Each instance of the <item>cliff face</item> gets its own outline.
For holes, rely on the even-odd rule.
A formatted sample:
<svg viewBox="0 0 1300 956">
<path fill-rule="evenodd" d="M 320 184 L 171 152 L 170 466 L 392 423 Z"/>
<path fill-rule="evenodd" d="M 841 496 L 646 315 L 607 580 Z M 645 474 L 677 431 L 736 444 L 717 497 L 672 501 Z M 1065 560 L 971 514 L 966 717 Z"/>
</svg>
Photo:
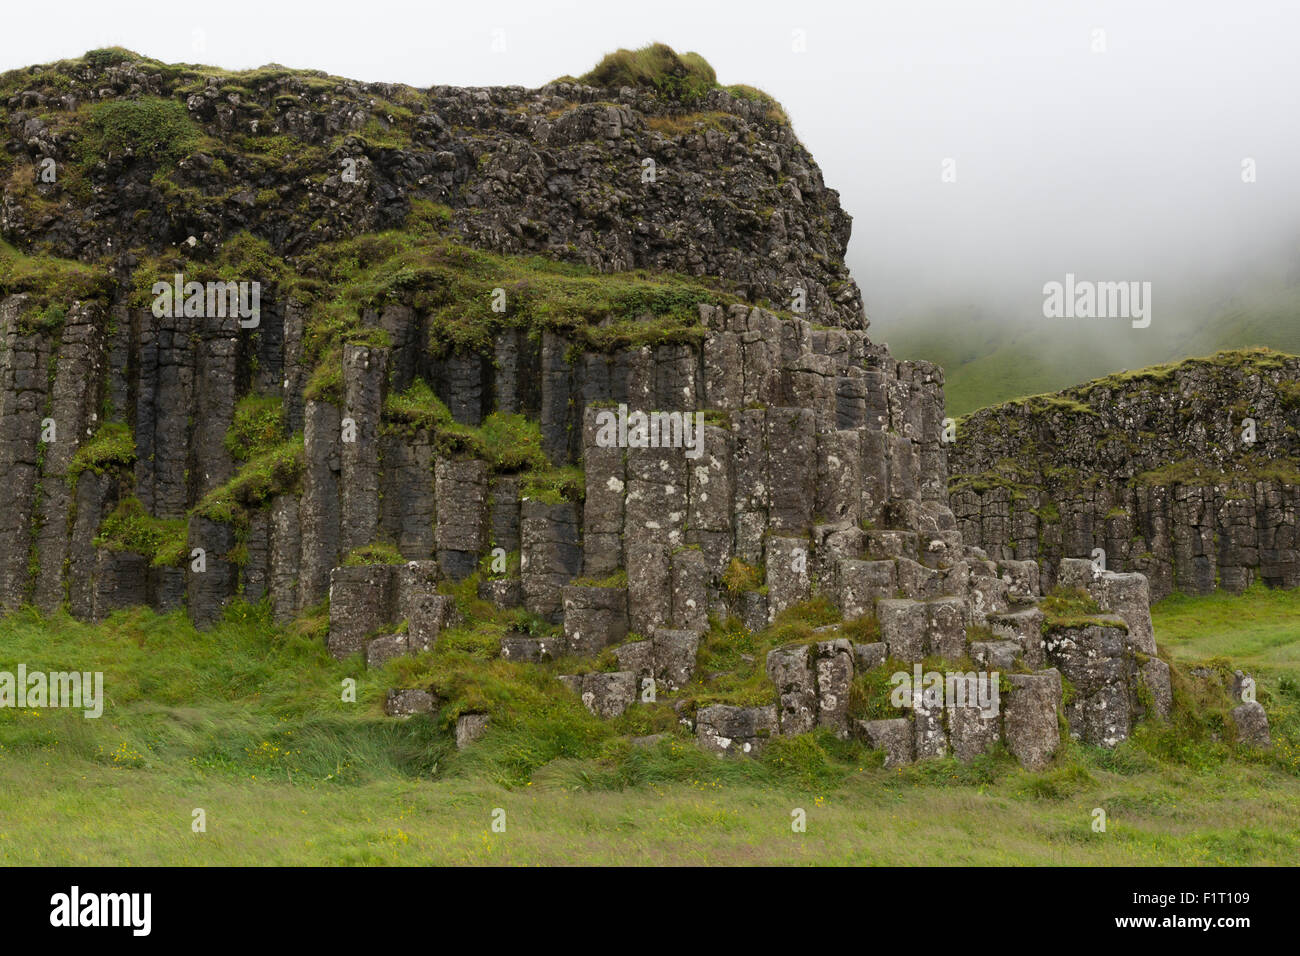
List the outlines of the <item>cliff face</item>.
<svg viewBox="0 0 1300 956">
<path fill-rule="evenodd" d="M 635 88 L 603 89 L 558 82 L 539 89 L 432 87 L 428 91 L 270 68 L 234 75 L 103 54 L 80 61 L 16 71 L 0 79 L 0 127 L 9 135 L 0 162 L 6 184 L 0 228 L 9 243 L 86 261 L 109 260 L 123 276 L 140 255 L 184 246 L 202 257 L 239 232 L 265 238 L 280 255 L 294 256 L 320 243 L 402 225 L 417 199 L 445 208 L 451 233 L 477 247 L 513 254 L 540 254 L 609 272 L 642 268 L 727 278 L 756 303 L 787 309 L 799 288 L 821 324 L 865 328 L 859 291 L 842 262 L 851 222 L 776 104 L 758 94 L 738 95 L 720 87 L 687 104 Z M 56 181 L 41 181 L 45 161 L 54 160 Z"/>
<path fill-rule="evenodd" d="M 1155 598 L 1173 590 L 1202 594 L 1220 586 L 1238 592 L 1257 579 L 1272 587 L 1300 586 L 1300 540 L 1296 518 L 1300 497 L 1300 357 L 1259 350 L 1228 353 L 1106 378 L 1058 393 L 983 409 L 963 419 L 951 452 L 951 503 L 966 541 L 997 557 L 1041 559 L 1049 576 L 1062 557 L 1086 555 L 1103 548 L 1108 566 L 1146 573 Z"/>
<path fill-rule="evenodd" d="M 857 292 L 841 260 L 849 221 L 770 100 L 712 88 L 690 104 L 634 89 L 410 90 L 269 70 L 234 77 L 107 54 L 4 76 L 6 143 L 0 282 L 0 472 L 12 497 L 0 523 L 0 611 L 28 603 L 94 618 L 135 603 L 185 611 L 205 627 L 234 600 L 267 601 L 276 620 L 327 613 L 330 651 L 378 666 L 393 656 L 435 652 L 442 629 L 480 614 L 504 660 L 587 660 L 582 673 L 560 675 L 595 713 L 612 717 L 658 686 L 708 749 L 751 752 L 770 737 L 823 727 L 863 737 L 898 761 L 953 752 L 970 760 L 1002 738 L 1026 766 L 1042 767 L 1059 746 L 1059 713 L 1082 740 L 1112 746 L 1143 712 L 1169 710 L 1169 669 L 1155 655 L 1144 578 L 1070 566 L 1076 613 L 1058 621 L 1036 606 L 1044 593 L 1034 561 L 995 560 L 963 542 L 948 500 L 941 371 L 927 362 L 897 362 L 867 338 Z M 1005 715 L 915 700 L 911 716 L 882 720 L 867 699 L 891 666 L 960 661 L 1014 674 Z M 769 635 L 783 613 L 811 604 L 834 613 L 814 638 L 755 657 L 728 651 L 732 669 L 701 673 L 696 665 L 706 635 Z M 611 444 L 603 416 L 702 414 L 694 442 L 648 439 L 630 417 Z M 394 715 L 432 709 L 433 689 L 405 687 L 389 702 Z M 457 742 L 483 731 L 488 714 L 465 714 Z M 810 318 L 782 310 L 802 287 Z"/>
</svg>

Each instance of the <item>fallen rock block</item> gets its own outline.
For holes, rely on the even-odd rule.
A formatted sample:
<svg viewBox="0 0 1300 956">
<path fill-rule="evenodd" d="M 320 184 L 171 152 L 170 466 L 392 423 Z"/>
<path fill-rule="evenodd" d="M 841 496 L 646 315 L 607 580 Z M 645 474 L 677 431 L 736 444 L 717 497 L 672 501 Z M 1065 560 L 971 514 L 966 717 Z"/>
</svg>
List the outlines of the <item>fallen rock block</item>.
<svg viewBox="0 0 1300 956">
<path fill-rule="evenodd" d="M 701 633 L 693 630 L 655 628 L 651 641 L 655 677 L 670 691 L 679 689 L 689 683 L 693 675 Z"/>
<path fill-rule="evenodd" d="M 559 653 L 562 640 L 555 638 L 535 638 L 522 634 L 508 634 L 500 639 L 500 656 L 504 659 L 517 662 L 537 663 L 554 659 Z"/>
<path fill-rule="evenodd" d="M 385 713 L 391 717 L 405 718 L 418 714 L 431 713 L 435 705 L 435 698 L 430 692 L 420 689 L 399 689 L 395 688 L 389 690 L 385 704 Z"/>
<path fill-rule="evenodd" d="M 856 720 L 856 727 L 860 735 L 872 748 L 885 751 L 884 767 L 888 769 L 912 763 L 915 758 L 913 730 L 911 722 L 905 718 L 888 719 L 868 721 Z"/>
<path fill-rule="evenodd" d="M 432 649 L 435 645 L 441 632 L 447 625 L 453 611 L 453 601 L 450 597 L 434 593 L 424 593 L 412 596 L 408 603 L 405 615 L 408 624 L 407 639 L 408 652 L 413 654 Z"/>
<path fill-rule="evenodd" d="M 705 750 L 719 754 L 739 753 L 752 754 L 759 752 L 770 738 L 778 733 L 777 712 L 775 705 L 748 707 L 740 707 L 728 705 L 713 705 L 699 710 L 696 715 L 695 726 L 698 744 Z"/>
<path fill-rule="evenodd" d="M 486 601 L 501 609 L 514 608 L 522 605 L 524 597 L 522 582 L 519 578 L 501 578 L 485 580 L 479 583 L 477 593 L 479 598 Z"/>
<path fill-rule="evenodd" d="M 564 683 L 579 694 L 584 705 L 594 715 L 607 719 L 621 715 L 636 699 L 636 676 L 630 671 L 594 672 L 574 677 L 560 677 Z"/>
<path fill-rule="evenodd" d="M 380 667 L 389 660 L 406 655 L 408 651 L 407 636 L 403 634 L 381 635 L 369 641 L 366 647 L 366 667 L 371 668 Z"/>
<path fill-rule="evenodd" d="M 481 738 L 486 732 L 490 723 L 490 715 L 480 713 L 462 714 L 458 719 L 455 731 L 456 745 L 458 749 L 464 749 Z"/>
<path fill-rule="evenodd" d="M 1240 704 L 1229 713 L 1236 727 L 1238 743 L 1254 748 L 1266 749 L 1271 747 L 1271 738 L 1268 720 L 1263 706 L 1257 702 L 1253 701 Z"/>
<path fill-rule="evenodd" d="M 986 642 L 971 642 L 970 647 L 970 656 L 974 662 L 986 671 L 1009 672 L 1014 668 L 1016 657 L 1021 654 L 1021 647 L 1018 643 L 1008 640 Z"/>
</svg>

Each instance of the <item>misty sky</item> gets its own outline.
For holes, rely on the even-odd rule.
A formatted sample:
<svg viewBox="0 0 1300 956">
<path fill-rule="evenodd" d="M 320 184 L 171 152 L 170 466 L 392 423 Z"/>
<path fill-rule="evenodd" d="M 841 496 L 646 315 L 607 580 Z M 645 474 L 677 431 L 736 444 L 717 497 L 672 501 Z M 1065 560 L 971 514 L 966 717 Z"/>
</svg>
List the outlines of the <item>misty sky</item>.
<svg viewBox="0 0 1300 956">
<path fill-rule="evenodd" d="M 779 99 L 855 222 L 848 259 L 878 329 L 906 313 L 946 299 L 1029 313 L 1041 308 L 1041 285 L 1070 271 L 1086 279 L 1153 281 L 1156 299 L 1185 296 L 1207 277 L 1300 250 L 1300 54 L 1300 4 L 1271 0 L 1227 2 L 973 2 L 966 0 L 849 3 L 553 2 L 410 3 L 381 0 L 287 4 L 230 0 L 204 6 L 127 1 L 10 4 L 0 40 L 0 70 L 75 56 L 91 48 L 118 44 L 166 61 L 210 63 L 235 70 L 274 62 L 362 79 L 434 84 L 536 86 L 561 74 L 585 72 L 608 50 L 658 40 L 705 55 L 723 83 L 750 82 Z M 1243 184 L 1240 167 L 1246 156 L 1256 161 L 1258 182 Z M 956 183 L 940 181 L 944 158 L 956 160 Z M 492 52 L 494 31 L 504 31 L 505 52 Z M 796 29 L 806 36 L 806 53 L 793 50 Z M 1104 31 L 1105 52 L 1093 52 L 1097 29 Z"/>
</svg>

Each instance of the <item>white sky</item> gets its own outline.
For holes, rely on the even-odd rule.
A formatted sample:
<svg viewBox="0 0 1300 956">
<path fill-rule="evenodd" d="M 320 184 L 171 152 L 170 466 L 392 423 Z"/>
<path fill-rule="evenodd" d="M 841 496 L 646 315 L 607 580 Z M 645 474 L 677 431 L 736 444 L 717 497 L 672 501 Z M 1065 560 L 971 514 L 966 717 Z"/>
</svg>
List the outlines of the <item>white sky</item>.
<svg viewBox="0 0 1300 956">
<path fill-rule="evenodd" d="M 8 5 L 0 38 L 0 70 L 68 57 L 99 46 L 120 45 L 169 62 L 206 62 L 235 70 L 275 62 L 362 79 L 428 84 L 536 86 L 560 74 L 585 72 L 608 50 L 658 40 L 705 55 L 723 83 L 750 82 L 778 98 L 855 221 L 849 261 L 877 324 L 930 299 L 951 295 L 1039 308 L 1042 283 L 1070 271 L 1084 277 L 1193 283 L 1206 274 L 1286 248 L 1300 250 L 1300 53 L 1300 3 L 1275 0 L 1124 2 L 1057 0 L 913 0 L 850 2 L 577 2 L 416 3 L 392 1 L 290 3 L 225 0 L 219 4 L 62 0 Z M 1240 182 L 1244 157 L 1257 161 L 1258 183 Z M 957 183 L 940 182 L 941 162 L 956 158 Z M 1105 30 L 1106 52 L 1091 52 L 1095 29 Z M 806 53 L 792 50 L 794 30 L 806 31 Z M 504 31 L 506 52 L 491 52 L 495 30 Z"/>
</svg>

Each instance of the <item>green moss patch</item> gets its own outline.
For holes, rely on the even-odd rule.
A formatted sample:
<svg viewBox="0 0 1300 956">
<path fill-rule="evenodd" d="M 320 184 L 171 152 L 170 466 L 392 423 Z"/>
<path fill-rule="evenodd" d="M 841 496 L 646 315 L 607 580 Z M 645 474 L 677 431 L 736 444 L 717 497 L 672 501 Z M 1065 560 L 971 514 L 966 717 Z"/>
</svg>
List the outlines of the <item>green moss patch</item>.
<svg viewBox="0 0 1300 956">
<path fill-rule="evenodd" d="M 94 543 L 98 547 L 105 547 L 111 550 L 139 553 L 147 558 L 155 566 L 178 566 L 187 554 L 187 523 L 185 519 L 160 519 L 150 516 L 139 499 L 133 496 L 122 500 L 104 520 Z"/>
<path fill-rule="evenodd" d="M 67 476 L 68 483 L 74 486 L 79 476 L 87 470 L 99 475 L 128 468 L 134 464 L 136 457 L 134 437 L 129 427 L 120 423 L 104 423 L 96 432 L 91 439 L 80 446 L 70 461 Z"/>
</svg>

